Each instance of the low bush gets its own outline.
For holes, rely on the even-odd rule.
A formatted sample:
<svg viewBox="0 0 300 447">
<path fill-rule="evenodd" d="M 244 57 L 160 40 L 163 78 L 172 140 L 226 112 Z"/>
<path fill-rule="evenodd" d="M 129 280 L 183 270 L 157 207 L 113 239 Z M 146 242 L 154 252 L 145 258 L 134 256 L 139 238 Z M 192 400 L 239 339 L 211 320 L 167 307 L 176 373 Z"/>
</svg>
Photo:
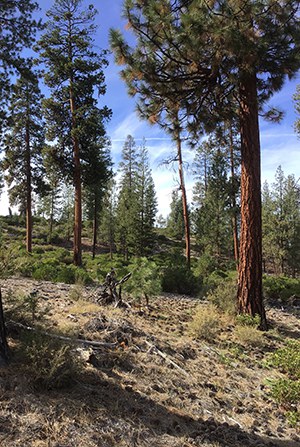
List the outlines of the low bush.
<svg viewBox="0 0 300 447">
<path fill-rule="evenodd" d="M 296 379 L 300 379 L 300 342 L 296 340 L 292 341 L 289 341 L 285 347 L 279 349 L 273 353 L 271 355 L 268 361 L 269 365 L 276 366 L 281 371 L 289 375 L 290 378 Z"/>
<path fill-rule="evenodd" d="M 265 275 L 263 279 L 263 283 L 264 293 L 267 299 L 276 300 L 274 301 L 286 302 L 291 296 L 295 295 L 300 297 L 300 280 L 295 278 L 290 278 L 282 276 L 275 276 Z"/>
<path fill-rule="evenodd" d="M 296 381 L 286 378 L 281 378 L 281 379 L 269 381 L 270 391 L 271 396 L 280 404 L 286 407 L 290 407 L 291 405 L 295 405 L 299 404 L 300 398 L 300 380 Z"/>
<path fill-rule="evenodd" d="M 24 349 L 26 364 L 26 370 L 30 379 L 31 384 L 38 389 L 44 389 L 48 390 L 64 388 L 73 384 L 76 377 L 81 370 L 81 365 L 70 346 L 63 344 L 57 340 L 35 334 L 31 334 L 25 337 L 23 350 Z"/>
<path fill-rule="evenodd" d="M 237 300 L 236 295 L 236 283 L 231 281 L 223 281 L 215 289 L 210 291 L 207 295 L 207 299 L 214 305 L 223 312 L 232 316 L 236 314 L 236 304 Z"/>
<path fill-rule="evenodd" d="M 237 326 L 234 331 L 234 336 L 237 342 L 238 342 L 244 346 L 258 347 L 262 347 L 265 343 L 263 333 L 255 328 L 250 326 Z"/>
<path fill-rule="evenodd" d="M 175 266 L 170 266 L 164 269 L 162 275 L 162 290 L 165 292 L 184 294 L 189 295 L 194 295 L 198 293 L 201 288 L 202 281 L 196 278 L 190 269 L 183 265 Z"/>
<path fill-rule="evenodd" d="M 199 306 L 196 310 L 195 314 L 191 323 L 190 324 L 190 328 L 191 332 L 196 338 L 200 338 L 205 339 L 209 341 L 213 340 L 218 332 L 221 326 L 221 318 L 219 313 L 217 307 L 212 304 L 206 306 Z"/>
<path fill-rule="evenodd" d="M 160 269 L 153 260 L 152 262 L 146 258 L 136 258 L 133 262 L 129 269 L 132 275 L 128 281 L 124 285 L 124 289 L 131 295 L 135 298 L 140 298 L 143 296 L 147 298 L 151 296 L 155 296 L 159 294 L 162 288 L 161 285 Z"/>
<path fill-rule="evenodd" d="M 257 328 L 260 324 L 260 317 L 259 315 L 255 315 L 253 318 L 251 315 L 247 314 L 240 314 L 236 316 L 236 323 L 240 326 L 246 327 L 250 327 Z"/>
</svg>

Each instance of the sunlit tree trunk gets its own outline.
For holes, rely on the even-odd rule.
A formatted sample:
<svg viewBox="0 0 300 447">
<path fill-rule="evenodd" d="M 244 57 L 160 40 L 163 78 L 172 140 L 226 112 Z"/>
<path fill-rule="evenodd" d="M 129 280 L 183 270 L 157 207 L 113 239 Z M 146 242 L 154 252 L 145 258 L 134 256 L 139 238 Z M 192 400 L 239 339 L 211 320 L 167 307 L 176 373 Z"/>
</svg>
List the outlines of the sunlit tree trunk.
<svg viewBox="0 0 300 447">
<path fill-rule="evenodd" d="M 240 246 L 239 278 L 238 281 L 238 309 L 240 313 L 247 313 L 254 317 L 257 313 L 261 318 L 261 329 L 267 329 L 266 317 L 263 302 L 262 279 L 262 232 L 261 209 L 260 148 L 257 97 L 256 74 L 242 74 L 240 81 L 240 115 L 241 137 L 241 223 Z"/>
</svg>

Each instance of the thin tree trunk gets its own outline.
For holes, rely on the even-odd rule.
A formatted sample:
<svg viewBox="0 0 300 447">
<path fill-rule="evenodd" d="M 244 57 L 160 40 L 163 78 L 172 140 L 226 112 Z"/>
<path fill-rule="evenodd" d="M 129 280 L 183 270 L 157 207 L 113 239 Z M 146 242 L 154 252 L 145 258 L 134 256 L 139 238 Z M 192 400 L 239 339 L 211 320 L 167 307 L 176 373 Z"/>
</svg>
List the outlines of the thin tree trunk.
<svg viewBox="0 0 300 447">
<path fill-rule="evenodd" d="M 0 289 L 0 366 L 7 363 L 8 362 L 9 354 L 9 350 L 7 341 L 7 337 L 5 323 L 3 310 L 1 288 Z"/>
<path fill-rule="evenodd" d="M 29 119 L 27 116 L 26 129 L 25 139 L 26 149 L 26 248 L 27 252 L 32 253 L 32 197 L 31 174 L 31 165 L 30 142 Z"/>
<path fill-rule="evenodd" d="M 93 234 L 92 253 L 92 259 L 95 259 L 96 250 L 97 240 L 97 235 L 98 221 L 97 216 L 98 212 L 97 203 L 96 194 L 95 192 L 94 203 L 94 210 L 93 215 L 94 213 L 93 220 Z"/>
<path fill-rule="evenodd" d="M 51 193 L 51 197 L 50 212 L 49 232 L 49 240 L 51 243 L 53 229 L 54 211 L 54 199 L 55 197 L 54 188 Z"/>
<path fill-rule="evenodd" d="M 240 247 L 240 256 L 238 286 L 238 309 L 240 313 L 247 313 L 252 316 L 259 315 L 261 319 L 261 329 L 267 329 L 267 322 L 263 302 L 262 279 L 262 237 L 261 204 L 260 149 L 257 96 L 256 75 L 243 73 L 240 79 L 240 115 L 241 137 L 241 224 Z"/>
<path fill-rule="evenodd" d="M 238 236 L 237 213 L 237 209 L 235 192 L 234 183 L 235 172 L 234 171 L 234 161 L 233 144 L 233 140 L 232 129 L 231 126 L 229 130 L 230 146 L 230 156 L 231 178 L 231 206 L 233 211 L 232 218 L 232 229 L 233 233 L 234 251 L 234 260 L 235 258 L 237 269 L 238 267 L 239 257 Z"/>
<path fill-rule="evenodd" d="M 75 201 L 74 212 L 74 263 L 77 267 L 82 265 L 82 244 L 81 240 L 82 230 L 82 204 L 81 181 L 81 177 L 80 154 L 78 137 L 73 133 L 72 137 L 73 143 L 74 172 Z M 72 79 L 70 82 L 70 104 L 72 119 L 72 130 L 76 129 L 76 109 L 75 102 L 73 94 L 72 85 Z"/>
<path fill-rule="evenodd" d="M 179 130 L 177 130 L 175 135 L 177 147 L 178 165 L 179 175 L 180 181 L 180 185 L 182 196 L 183 213 L 185 233 L 185 248 L 186 260 L 188 268 L 190 268 L 191 249 L 190 244 L 190 228 L 188 210 L 186 191 L 184 178 L 182 158 L 182 153 L 181 140 Z"/>
</svg>

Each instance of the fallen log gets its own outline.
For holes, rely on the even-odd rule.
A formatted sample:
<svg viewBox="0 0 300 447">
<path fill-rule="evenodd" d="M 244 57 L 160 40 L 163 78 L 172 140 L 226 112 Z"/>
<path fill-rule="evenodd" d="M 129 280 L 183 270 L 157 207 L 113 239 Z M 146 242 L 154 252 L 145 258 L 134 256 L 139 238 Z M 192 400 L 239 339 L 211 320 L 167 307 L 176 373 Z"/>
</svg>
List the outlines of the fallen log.
<svg viewBox="0 0 300 447">
<path fill-rule="evenodd" d="M 18 327 L 24 330 L 35 332 L 41 335 L 47 336 L 48 337 L 57 339 L 71 343 L 76 343 L 85 345 L 97 348 L 98 347 L 112 348 L 118 346 L 120 342 L 115 342 L 113 343 L 96 341 L 83 339 L 77 339 L 69 337 L 63 336 L 45 331 L 41 331 L 35 328 L 28 326 L 22 324 L 11 320 L 8 322 L 8 326 L 10 325 L 14 327 Z"/>
</svg>

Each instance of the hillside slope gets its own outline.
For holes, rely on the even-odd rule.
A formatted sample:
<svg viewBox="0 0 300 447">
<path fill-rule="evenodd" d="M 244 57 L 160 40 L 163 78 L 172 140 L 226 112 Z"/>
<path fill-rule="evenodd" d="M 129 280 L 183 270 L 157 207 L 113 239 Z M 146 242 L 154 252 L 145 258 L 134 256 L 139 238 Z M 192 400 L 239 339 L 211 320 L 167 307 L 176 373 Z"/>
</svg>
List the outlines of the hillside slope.
<svg viewBox="0 0 300 447">
<path fill-rule="evenodd" d="M 291 309 L 268 309 L 268 316 L 273 329 L 262 336 L 262 341 L 255 346 L 237 340 L 232 322 L 228 321 L 211 341 L 198 340 L 191 336 L 190 325 L 196 306 L 206 307 L 207 303 L 183 296 L 165 295 L 152 300 L 148 309 L 138 306 L 118 309 L 95 303 L 96 289 L 13 278 L 2 280 L 3 299 L 8 320 L 13 318 L 26 325 L 31 325 L 49 332 L 79 338 L 117 344 L 115 346 L 94 348 L 75 343 L 72 355 L 80 357 L 80 365 L 69 382 L 60 388 L 40 380 L 38 360 L 34 369 L 23 352 L 27 332 L 8 321 L 12 358 L 9 368 L 0 370 L 0 445 L 4 447 L 121 447 L 125 446 L 182 447 L 221 447 L 276 446 L 296 447 L 300 445 L 300 433 L 287 422 L 285 408 L 280 407 L 269 395 L 268 380 L 281 377 L 281 373 L 267 364 L 268 355 L 281 345 L 286 338 L 295 339 L 300 335 L 300 321 Z M 34 288 L 38 299 L 33 303 L 25 299 Z M 30 344 L 36 335 L 31 334 Z"/>
</svg>

